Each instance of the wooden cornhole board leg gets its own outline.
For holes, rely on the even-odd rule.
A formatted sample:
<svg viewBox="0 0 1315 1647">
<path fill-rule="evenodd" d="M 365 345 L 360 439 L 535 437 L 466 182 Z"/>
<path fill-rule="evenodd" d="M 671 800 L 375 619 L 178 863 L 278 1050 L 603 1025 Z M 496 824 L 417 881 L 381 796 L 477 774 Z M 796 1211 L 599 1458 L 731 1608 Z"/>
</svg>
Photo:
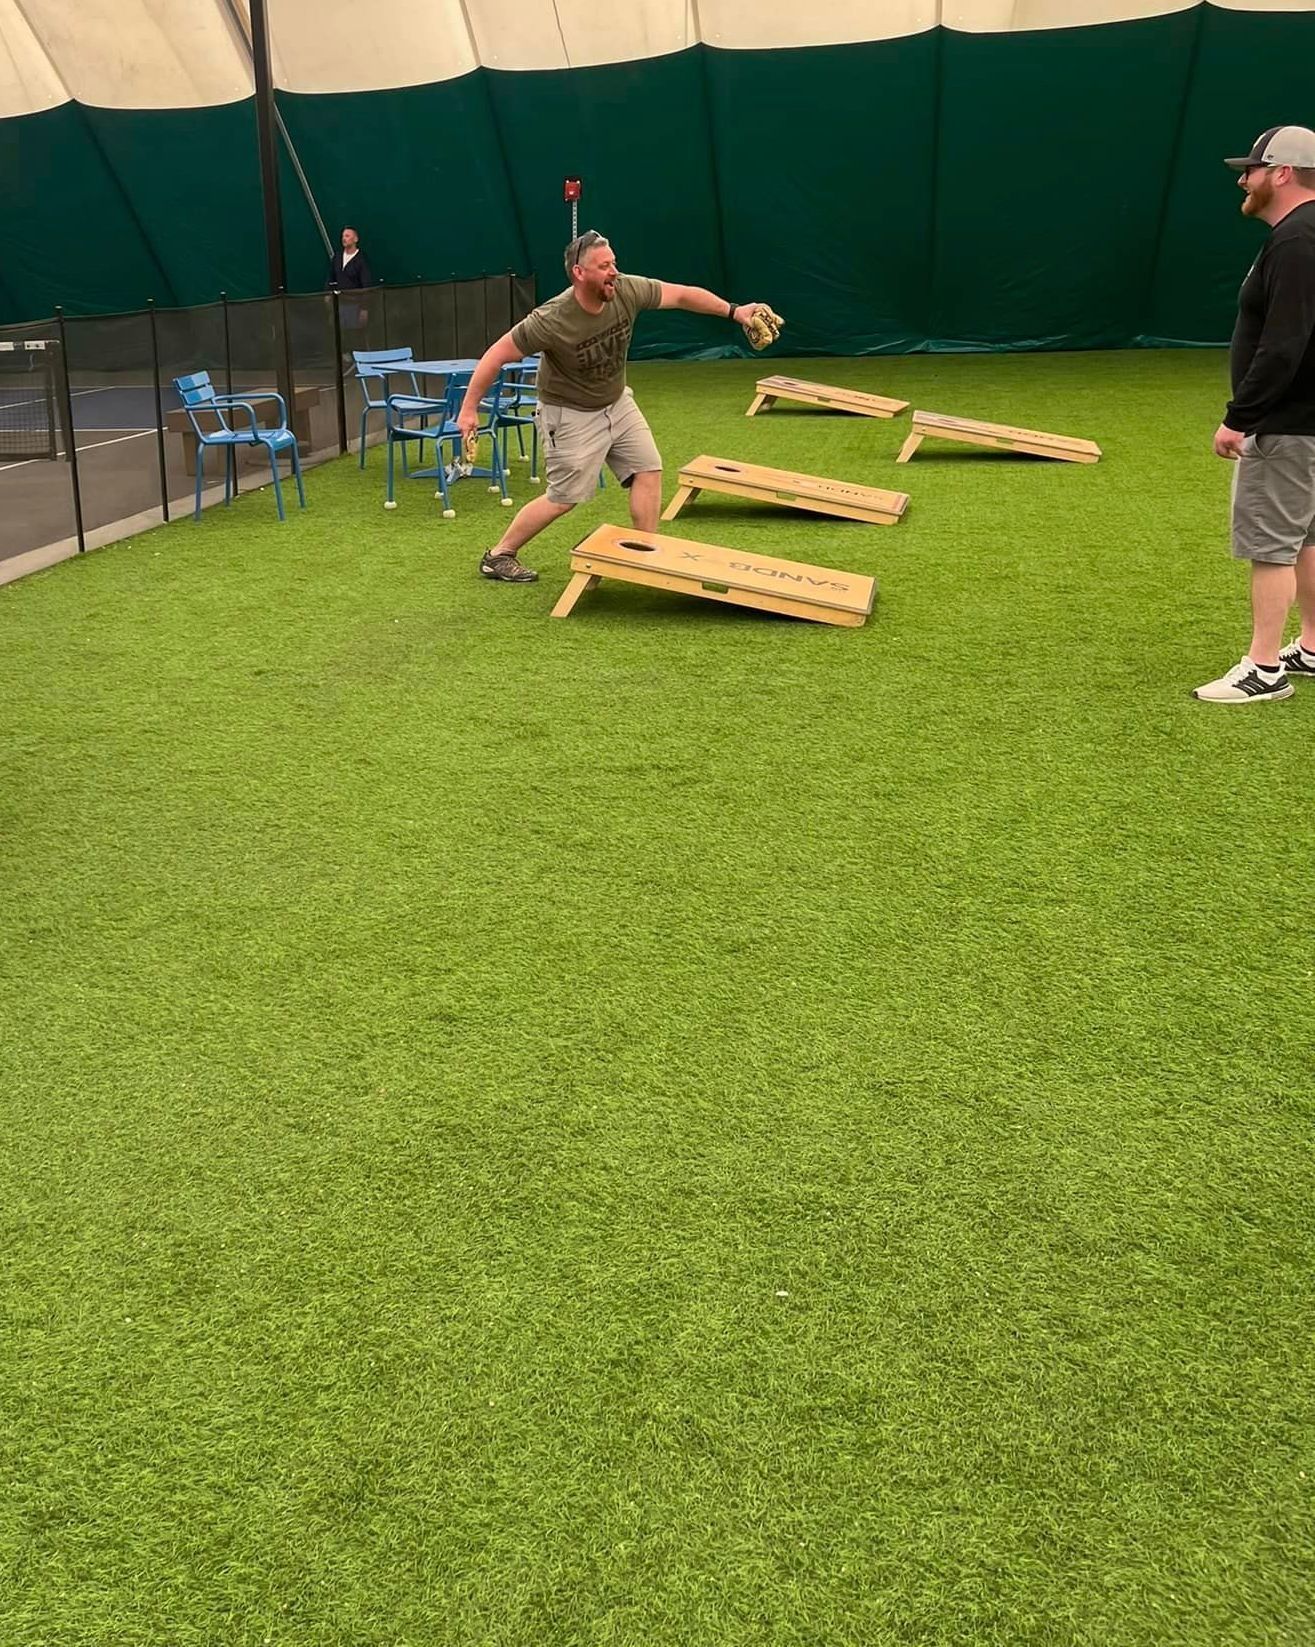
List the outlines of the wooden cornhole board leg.
<svg viewBox="0 0 1315 1647">
<path fill-rule="evenodd" d="M 675 519 L 683 507 L 699 495 L 702 488 L 680 485 L 677 490 L 667 508 L 660 517 L 664 521 L 669 521 Z"/>
<path fill-rule="evenodd" d="M 600 580 L 599 576 L 581 572 L 575 572 L 569 581 L 551 612 L 550 616 L 554 618 L 563 618 L 571 613 L 582 594 L 596 587 Z"/>
<path fill-rule="evenodd" d="M 769 409 L 775 402 L 776 396 L 763 393 L 757 393 L 745 415 L 752 418 L 759 410 L 764 408 Z"/>
<path fill-rule="evenodd" d="M 913 433 L 907 437 L 895 461 L 901 464 L 907 462 L 920 446 L 924 437 L 921 433 Z"/>
</svg>

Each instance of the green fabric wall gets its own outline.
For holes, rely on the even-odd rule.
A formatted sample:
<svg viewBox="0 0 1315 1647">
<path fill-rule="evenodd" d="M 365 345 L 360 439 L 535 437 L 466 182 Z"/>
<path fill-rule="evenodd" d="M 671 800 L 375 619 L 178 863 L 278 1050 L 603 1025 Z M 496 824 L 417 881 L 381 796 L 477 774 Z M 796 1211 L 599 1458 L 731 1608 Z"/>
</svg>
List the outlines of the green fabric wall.
<svg viewBox="0 0 1315 1647">
<path fill-rule="evenodd" d="M 731 296 L 769 301 L 788 319 L 790 350 L 855 353 L 913 350 L 927 338 L 926 292 L 932 248 L 939 63 L 944 35 L 935 31 L 895 41 L 788 52 L 707 52 L 706 58 Z"/>
<path fill-rule="evenodd" d="M 488 77 L 481 71 L 452 81 L 373 94 L 279 95 L 279 106 L 335 247 L 344 224 L 356 226 L 376 277 L 396 283 L 526 270 L 526 255 L 507 183 L 507 166 L 489 98 Z M 317 235 L 309 229 L 288 237 L 288 277 L 292 289 L 319 289 L 324 283 L 328 263 Z M 305 200 L 286 168 L 282 191 L 286 219 L 289 202 Z"/>
<path fill-rule="evenodd" d="M 1153 283 L 1139 329 L 1147 341 L 1198 341 L 1228 334 L 1240 284 L 1263 240 L 1264 230 L 1240 215 L 1236 175 L 1211 164 L 1212 157 L 1242 153 L 1257 134 L 1277 122 L 1315 126 L 1315 13 L 1264 14 L 1232 12 L 1207 7 L 1194 14 L 1199 22 L 1188 95 L 1182 109 L 1174 161 L 1166 180 Z"/>
<path fill-rule="evenodd" d="M 452 82 L 380 93 L 280 97 L 280 106 L 333 237 L 347 220 L 358 226 L 377 275 L 394 282 L 531 269 L 544 296 L 564 284 L 560 255 L 569 224 L 560 181 L 571 172 L 586 180 L 581 222 L 609 233 L 626 268 L 771 301 L 788 319 L 790 352 L 859 354 L 933 348 L 1070 348 L 1226 340 L 1238 285 L 1263 233 L 1238 215 L 1234 179 L 1219 162 L 1272 122 L 1315 124 L 1315 13 L 1232 13 L 1207 6 L 1167 17 L 1086 28 L 973 36 L 945 30 L 874 44 L 789 51 L 693 51 L 607 67 L 526 74 L 481 70 Z M 264 291 L 264 233 L 250 102 L 206 110 L 132 112 L 66 107 L 0 123 L 0 208 L 12 232 L 0 270 L 0 319 L 36 318 L 61 301 L 71 313 L 252 296 Z M 640 323 L 637 356 L 730 351 L 741 347 L 725 324 L 665 313 Z M 288 165 L 281 180 L 291 288 L 319 288 L 326 256 Z"/>
<path fill-rule="evenodd" d="M 1116 26 L 1007 35 L 947 34 L 943 45 L 934 245 L 928 334 L 950 346 L 1096 347 L 1126 345 L 1138 334 L 1152 280 L 1158 220 L 1186 87 L 1197 13 L 1188 12 Z M 1229 176 L 1218 160 L 1227 149 L 1199 156 L 1202 186 L 1226 189 Z M 1215 336 L 1229 324 L 1221 314 Z"/>
<path fill-rule="evenodd" d="M 489 73 L 492 102 L 510 160 L 506 177 L 525 231 L 540 296 L 549 296 L 567 284 L 561 255 L 569 236 L 569 209 L 562 201 L 563 177 L 580 174 L 586 184 L 579 225 L 601 229 L 613 239 L 623 268 L 722 289 L 728 284 L 721 259 L 716 154 L 709 140 L 702 49 L 642 61 L 563 72 Z M 694 317 L 671 313 L 643 321 L 634 354 L 687 353 L 712 345 L 725 331 Z"/>
<path fill-rule="evenodd" d="M 6 321 L 48 316 L 59 303 L 70 312 L 137 307 L 165 282 L 130 214 L 128 203 L 96 140 L 85 110 L 72 102 L 48 111 L 0 122 L 0 216 L 7 228 L 5 253 L 0 262 L 3 275 Z"/>
</svg>

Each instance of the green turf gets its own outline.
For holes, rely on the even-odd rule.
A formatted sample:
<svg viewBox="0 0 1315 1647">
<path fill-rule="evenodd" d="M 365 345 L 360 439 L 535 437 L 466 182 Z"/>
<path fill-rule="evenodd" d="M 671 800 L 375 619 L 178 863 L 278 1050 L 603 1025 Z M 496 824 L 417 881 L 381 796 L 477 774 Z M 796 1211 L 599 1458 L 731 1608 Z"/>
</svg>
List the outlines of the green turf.
<svg viewBox="0 0 1315 1647">
<path fill-rule="evenodd" d="M 448 524 L 421 483 L 384 514 L 380 455 L 311 472 L 309 510 L 280 527 L 265 493 L 0 589 L 3 875 L 0 1072 L 0 1641 L 7 1647 L 973 1647 L 1306 1647 L 1315 1637 L 1312 1330 L 1312 686 L 1285 704 L 1227 710 L 1187 696 L 1245 648 L 1245 576 L 1226 556 L 1226 469 L 1209 451 L 1225 383 L 1219 354 L 798 361 L 793 368 L 951 411 L 1098 438 L 1106 459 L 1090 469 L 928 447 L 898 470 L 902 425 L 779 410 L 745 422 L 756 362 L 644 366 L 632 378 L 671 464 L 705 450 L 910 490 L 909 519 L 889 530 L 702 500 L 673 531 L 878 575 L 878 609 L 864 630 L 827 629 L 611 585 L 549 623 L 572 541 L 621 507 L 615 486 L 527 551 L 536 587 L 490 587 L 473 565 L 507 517 L 475 482 Z"/>
</svg>

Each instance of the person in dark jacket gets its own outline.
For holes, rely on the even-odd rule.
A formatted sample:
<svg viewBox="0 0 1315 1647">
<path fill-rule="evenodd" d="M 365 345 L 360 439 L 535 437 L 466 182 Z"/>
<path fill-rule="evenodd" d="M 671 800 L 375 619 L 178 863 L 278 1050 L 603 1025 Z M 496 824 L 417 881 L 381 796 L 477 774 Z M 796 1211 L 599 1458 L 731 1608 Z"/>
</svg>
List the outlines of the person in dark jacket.
<svg viewBox="0 0 1315 1647">
<path fill-rule="evenodd" d="M 326 283 L 326 289 L 336 286 L 341 292 L 361 290 L 374 284 L 374 279 L 364 253 L 360 250 L 359 236 L 355 228 L 344 227 L 341 238 L 341 251 L 335 254 L 331 261 Z"/>
<path fill-rule="evenodd" d="M 343 227 L 341 239 L 341 250 L 332 257 L 325 284 L 327 290 L 335 287 L 343 294 L 363 291 L 374 284 L 374 279 L 365 255 L 360 249 L 358 232 L 354 227 Z M 368 347 L 367 327 L 369 315 L 366 303 L 343 295 L 339 300 L 339 314 L 344 344 L 343 369 L 348 374 L 354 369 L 353 349 Z"/>
<path fill-rule="evenodd" d="M 1196 689 L 1193 696 L 1208 702 L 1252 703 L 1290 698 L 1293 677 L 1315 677 L 1315 130 L 1283 125 L 1263 132 L 1246 156 L 1225 162 L 1239 173 L 1243 214 L 1269 224 L 1270 234 L 1242 284 L 1230 355 L 1232 397 L 1214 437 L 1215 454 L 1236 463 L 1232 493 L 1232 554 L 1250 562 L 1253 629 L 1249 652 L 1227 674 Z M 1301 611 L 1299 638 L 1284 647 L 1283 635 L 1294 600 Z"/>
</svg>

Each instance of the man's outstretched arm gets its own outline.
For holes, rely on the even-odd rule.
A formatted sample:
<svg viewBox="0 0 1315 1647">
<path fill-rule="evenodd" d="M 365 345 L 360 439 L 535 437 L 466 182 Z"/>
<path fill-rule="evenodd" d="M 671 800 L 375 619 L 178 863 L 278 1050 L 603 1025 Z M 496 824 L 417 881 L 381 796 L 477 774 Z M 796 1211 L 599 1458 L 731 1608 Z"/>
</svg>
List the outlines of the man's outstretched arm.
<svg viewBox="0 0 1315 1647">
<path fill-rule="evenodd" d="M 732 320 L 741 325 L 747 325 L 755 312 L 770 307 L 763 303 L 755 302 L 733 305 L 710 291 L 700 287 L 661 282 L 661 309 L 677 309 Z"/>
</svg>

